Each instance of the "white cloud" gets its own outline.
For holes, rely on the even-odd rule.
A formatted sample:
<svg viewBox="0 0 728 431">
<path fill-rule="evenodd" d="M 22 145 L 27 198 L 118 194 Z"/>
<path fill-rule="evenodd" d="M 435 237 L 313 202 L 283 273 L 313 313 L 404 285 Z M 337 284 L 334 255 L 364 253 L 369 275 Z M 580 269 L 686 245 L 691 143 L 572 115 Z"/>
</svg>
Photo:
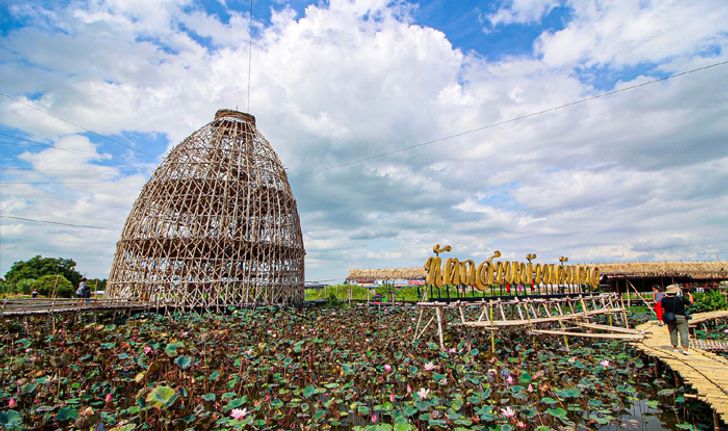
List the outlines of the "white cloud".
<svg viewBox="0 0 728 431">
<path fill-rule="evenodd" d="M 519 23 L 531 23 L 539 21 L 543 16 L 547 14 L 560 3 L 558 0 L 509 0 L 506 6 L 502 7 L 495 13 L 488 16 L 487 18 L 493 26 L 497 25 Z"/>
<path fill-rule="evenodd" d="M 573 16 L 567 27 L 554 33 L 544 32 L 536 43 L 536 49 L 543 57 L 544 62 L 550 66 L 579 66 L 583 67 L 600 66 L 610 66 L 617 67 L 638 65 L 642 63 L 661 63 L 676 57 L 687 56 L 691 57 L 716 47 L 725 46 L 725 33 L 728 29 L 728 4 L 722 0 L 687 2 L 676 0 L 657 0 L 653 1 L 626 0 L 615 2 L 587 1 L 572 2 Z"/>
</svg>

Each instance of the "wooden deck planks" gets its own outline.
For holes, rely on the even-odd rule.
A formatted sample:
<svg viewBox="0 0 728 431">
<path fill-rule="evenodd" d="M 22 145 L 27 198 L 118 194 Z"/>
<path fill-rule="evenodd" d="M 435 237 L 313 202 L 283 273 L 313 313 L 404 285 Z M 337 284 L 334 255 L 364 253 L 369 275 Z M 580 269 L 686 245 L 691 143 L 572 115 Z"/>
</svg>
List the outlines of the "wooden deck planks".
<svg viewBox="0 0 728 431">
<path fill-rule="evenodd" d="M 691 339 L 690 342 L 691 346 L 695 346 L 697 348 L 708 351 L 723 352 L 728 352 L 728 341 L 709 340 L 701 339 Z"/>
<path fill-rule="evenodd" d="M 693 387 L 698 393 L 698 398 L 709 404 L 724 423 L 728 423 L 728 359 L 701 349 L 691 346 L 689 355 L 684 355 L 678 352 L 673 352 L 667 328 L 659 325 L 655 320 L 636 327 L 645 333 L 645 338 L 639 343 L 633 343 L 637 348 L 649 355 L 658 358 L 676 372 L 681 375 L 685 382 Z M 728 318 L 728 310 L 695 314 L 691 320 L 691 324 L 719 318 Z"/>
<path fill-rule="evenodd" d="M 86 302 L 82 299 L 23 299 L 19 300 L 0 300 L 0 317 L 23 316 L 63 313 L 72 312 L 96 311 L 119 310 L 141 310 L 149 308 L 154 308 L 159 304 L 128 301 L 129 300 L 109 299 L 91 299 Z"/>
</svg>

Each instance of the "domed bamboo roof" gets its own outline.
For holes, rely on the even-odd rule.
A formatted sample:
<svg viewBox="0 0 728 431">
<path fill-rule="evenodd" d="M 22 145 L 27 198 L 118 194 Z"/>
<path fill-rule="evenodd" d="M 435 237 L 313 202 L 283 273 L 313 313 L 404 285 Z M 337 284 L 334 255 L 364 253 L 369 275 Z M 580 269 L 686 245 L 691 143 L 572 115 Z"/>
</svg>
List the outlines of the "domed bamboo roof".
<svg viewBox="0 0 728 431">
<path fill-rule="evenodd" d="M 270 144 L 257 130 L 253 115 L 231 110 L 218 110 L 214 119 L 171 150 L 143 188 L 128 217 L 118 244 L 107 286 L 107 296 L 163 303 L 186 307 L 205 308 L 256 303 L 301 303 L 304 295 L 304 250 L 297 206 L 285 171 Z"/>
</svg>

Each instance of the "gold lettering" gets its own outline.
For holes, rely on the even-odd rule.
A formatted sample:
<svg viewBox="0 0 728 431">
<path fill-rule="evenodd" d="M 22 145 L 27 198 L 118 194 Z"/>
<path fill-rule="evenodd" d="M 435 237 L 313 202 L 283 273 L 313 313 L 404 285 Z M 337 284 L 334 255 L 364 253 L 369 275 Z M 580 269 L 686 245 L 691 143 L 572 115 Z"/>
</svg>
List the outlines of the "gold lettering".
<svg viewBox="0 0 728 431">
<path fill-rule="evenodd" d="M 487 259 L 478 265 L 471 259 L 461 261 L 456 258 L 448 258 L 443 265 L 439 252 L 452 251 L 450 246 L 440 247 L 438 243 L 433 249 L 438 256 L 428 258 L 424 266 L 426 273 L 425 283 L 439 288 L 445 285 L 460 286 L 464 285 L 473 287 L 481 291 L 485 291 L 489 285 L 517 284 L 530 285 L 532 282 L 537 285 L 544 284 L 565 284 L 586 285 L 596 289 L 599 285 L 600 275 L 599 268 L 585 265 L 563 265 L 568 260 L 562 257 L 559 264 L 532 264 L 531 259 L 536 258 L 535 254 L 527 255 L 528 263 L 515 261 L 493 262 L 494 259 L 501 257 L 501 253 L 498 249 Z"/>
</svg>

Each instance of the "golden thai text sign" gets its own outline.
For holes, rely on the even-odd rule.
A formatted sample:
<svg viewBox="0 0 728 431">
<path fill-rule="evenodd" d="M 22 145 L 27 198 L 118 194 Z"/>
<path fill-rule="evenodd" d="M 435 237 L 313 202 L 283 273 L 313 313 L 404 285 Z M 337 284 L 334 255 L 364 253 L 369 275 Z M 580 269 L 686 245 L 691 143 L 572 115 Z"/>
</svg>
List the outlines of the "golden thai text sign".
<svg viewBox="0 0 728 431">
<path fill-rule="evenodd" d="M 598 267 L 585 265 L 564 265 L 563 263 L 551 264 L 532 263 L 531 259 L 537 257 L 532 254 L 527 255 L 528 262 L 508 261 L 493 261 L 501 256 L 501 252 L 497 250 L 486 260 L 478 264 L 473 259 L 461 260 L 454 258 L 447 258 L 444 262 L 439 253 L 452 250 L 451 246 L 440 247 L 438 243 L 432 250 L 438 255 L 428 258 L 424 266 L 426 273 L 426 283 L 440 288 L 445 285 L 460 286 L 464 285 L 473 287 L 484 292 L 488 286 L 509 284 L 514 285 L 549 285 L 587 285 L 593 288 L 598 288 L 600 279 L 600 273 Z"/>
</svg>

